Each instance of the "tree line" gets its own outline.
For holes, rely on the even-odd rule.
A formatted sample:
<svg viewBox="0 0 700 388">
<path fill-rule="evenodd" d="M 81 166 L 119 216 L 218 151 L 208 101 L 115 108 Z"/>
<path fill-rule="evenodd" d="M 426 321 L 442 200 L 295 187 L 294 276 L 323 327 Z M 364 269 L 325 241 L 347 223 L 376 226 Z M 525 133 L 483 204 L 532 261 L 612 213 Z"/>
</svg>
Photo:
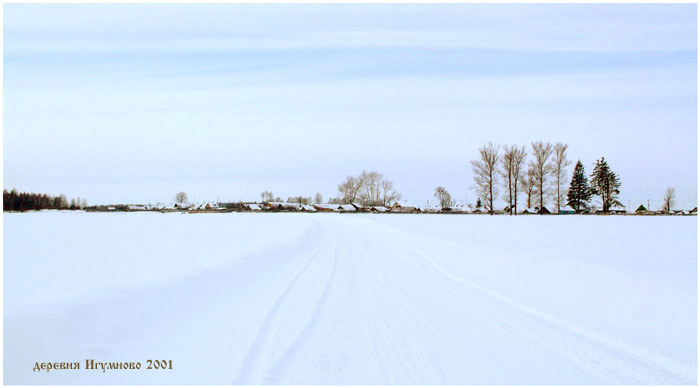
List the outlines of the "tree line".
<svg viewBox="0 0 700 388">
<path fill-rule="evenodd" d="M 565 172 L 571 161 L 567 158 L 568 144 L 559 143 L 553 144 L 539 141 L 531 143 L 531 160 L 526 163 L 528 153 L 525 146 L 507 145 L 502 147 L 491 142 L 479 148 L 479 158 L 471 162 L 478 202 L 484 201 L 490 214 L 494 212 L 494 200 L 503 188 L 503 198 L 508 204 L 505 210 L 512 214 L 517 214 L 518 194 L 523 193 L 526 197 L 527 207 L 545 207 L 546 200 L 551 198 L 558 214 L 564 204 L 571 206 L 577 213 L 590 209 L 590 202 L 593 196 L 600 196 L 603 212 L 607 212 L 614 206 L 621 205 L 618 199 L 621 183 L 618 175 L 612 171 L 604 157 L 596 161 L 591 178 L 590 185 L 583 165 L 578 159 L 567 193 L 565 186 L 566 181 Z M 435 197 L 443 204 L 449 202 L 449 194 L 441 186 L 435 189 Z"/>
<path fill-rule="evenodd" d="M 87 207 L 87 201 L 78 197 L 71 199 L 70 204 L 65 195 L 61 194 L 55 197 L 45 194 L 19 192 L 15 189 L 9 192 L 5 189 L 3 192 L 3 209 L 6 211 L 23 211 L 49 209 L 76 210 Z"/>
<path fill-rule="evenodd" d="M 401 195 L 395 188 L 393 182 L 388 179 L 381 173 L 374 171 L 368 171 L 363 170 L 360 174 L 347 176 L 345 180 L 337 186 L 338 196 L 327 199 L 330 204 L 341 204 L 358 203 L 364 206 L 388 206 L 394 202 L 401 199 Z M 287 202 L 303 205 L 323 203 L 323 197 L 321 193 L 316 193 L 313 197 L 300 195 L 288 197 Z M 262 203 L 271 202 L 282 202 L 282 198 L 275 196 L 271 191 L 263 191 L 260 195 Z"/>
</svg>

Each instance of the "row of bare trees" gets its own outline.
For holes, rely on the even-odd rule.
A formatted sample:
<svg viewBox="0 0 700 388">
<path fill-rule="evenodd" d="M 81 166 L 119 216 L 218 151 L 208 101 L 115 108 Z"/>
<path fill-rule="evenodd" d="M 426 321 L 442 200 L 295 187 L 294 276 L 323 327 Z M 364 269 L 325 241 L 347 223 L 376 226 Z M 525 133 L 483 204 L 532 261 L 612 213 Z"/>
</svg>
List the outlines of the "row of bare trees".
<svg viewBox="0 0 700 388">
<path fill-rule="evenodd" d="M 487 205 L 489 213 L 494 211 L 493 202 L 502 186 L 505 192 L 503 199 L 508 202 L 508 211 L 512 214 L 517 214 L 518 193 L 522 192 L 527 195 L 527 208 L 532 207 L 533 194 L 538 206 L 544 206 L 545 198 L 551 196 L 555 203 L 558 212 L 564 202 L 563 184 L 565 183 L 565 168 L 571 164 L 567 157 L 568 144 L 559 143 L 553 144 L 541 142 L 531 142 L 532 159 L 526 166 L 525 161 L 527 154 L 525 146 L 505 145 L 501 155 L 501 146 L 490 142 L 479 149 L 479 158 L 471 162 L 474 175 L 475 189 L 479 198 L 483 198 Z"/>
<path fill-rule="evenodd" d="M 385 178 L 382 174 L 375 171 L 368 172 L 363 170 L 362 173 L 356 176 L 348 176 L 338 187 L 339 196 L 330 200 L 332 202 L 352 203 L 357 202 L 365 206 L 389 206 L 392 202 L 400 200 L 401 194 L 395 190 L 393 182 Z"/>
</svg>

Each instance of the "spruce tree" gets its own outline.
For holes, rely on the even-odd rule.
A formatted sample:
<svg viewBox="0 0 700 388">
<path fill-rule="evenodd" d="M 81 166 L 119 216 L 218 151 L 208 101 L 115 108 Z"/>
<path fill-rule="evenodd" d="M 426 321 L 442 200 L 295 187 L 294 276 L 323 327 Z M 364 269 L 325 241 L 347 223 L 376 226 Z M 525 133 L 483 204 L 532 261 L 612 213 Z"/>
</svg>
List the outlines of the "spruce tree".
<svg viewBox="0 0 700 388">
<path fill-rule="evenodd" d="M 622 206 L 618 199 L 620 183 L 619 177 L 611 170 L 604 157 L 597 161 L 592 174 L 591 187 L 594 194 L 601 197 L 602 209 L 604 213 L 609 212 L 610 207 L 614 205 Z"/>
<path fill-rule="evenodd" d="M 576 165 L 573 172 L 572 180 L 571 180 L 567 198 L 568 200 L 567 204 L 573 208 L 578 213 L 581 211 L 588 209 L 588 203 L 592 195 L 592 192 L 587 177 L 586 178 L 584 167 L 580 160 L 579 160 Z"/>
</svg>

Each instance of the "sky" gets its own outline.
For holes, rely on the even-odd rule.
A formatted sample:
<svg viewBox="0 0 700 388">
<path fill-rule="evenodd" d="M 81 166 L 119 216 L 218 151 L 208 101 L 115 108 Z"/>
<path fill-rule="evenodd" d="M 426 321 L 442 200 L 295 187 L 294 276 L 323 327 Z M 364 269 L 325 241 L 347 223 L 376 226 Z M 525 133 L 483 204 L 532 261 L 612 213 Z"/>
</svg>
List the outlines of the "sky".
<svg viewBox="0 0 700 388">
<path fill-rule="evenodd" d="M 435 204 L 434 187 L 443 185 L 459 203 L 474 203 L 477 197 L 470 162 L 484 143 L 529 145 L 535 141 L 569 144 L 567 184 L 576 161 L 580 159 L 590 175 L 596 160 L 604 156 L 622 181 L 620 201 L 634 208 L 642 203 L 659 209 L 667 186 L 676 188 L 678 208 L 693 208 L 697 201 L 697 15 L 696 4 L 270 4 L 4 4 L 3 188 L 85 198 L 91 204 L 172 202 L 176 192 L 185 191 L 193 201 L 258 201 L 263 190 L 284 198 L 298 195 L 332 197 L 346 176 L 372 170 L 383 173 L 411 205 Z"/>
</svg>

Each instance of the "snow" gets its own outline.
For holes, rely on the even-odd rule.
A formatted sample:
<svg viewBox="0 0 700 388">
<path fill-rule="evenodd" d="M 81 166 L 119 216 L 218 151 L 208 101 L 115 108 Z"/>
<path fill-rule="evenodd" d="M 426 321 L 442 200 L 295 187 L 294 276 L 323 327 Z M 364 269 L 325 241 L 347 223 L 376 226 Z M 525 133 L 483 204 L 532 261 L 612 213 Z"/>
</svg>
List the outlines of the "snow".
<svg viewBox="0 0 700 388">
<path fill-rule="evenodd" d="M 561 217 L 458 216 L 418 214 L 256 213 L 199 214 L 34 212 L 4 214 L 4 384 L 563 384 L 697 384 L 697 219 L 693 217 L 623 217 L 573 216 Z M 173 370 L 106 371 L 84 370 L 85 359 L 109 362 L 173 359 Z M 81 362 L 81 369 L 32 373 L 35 362 Z"/>
</svg>

